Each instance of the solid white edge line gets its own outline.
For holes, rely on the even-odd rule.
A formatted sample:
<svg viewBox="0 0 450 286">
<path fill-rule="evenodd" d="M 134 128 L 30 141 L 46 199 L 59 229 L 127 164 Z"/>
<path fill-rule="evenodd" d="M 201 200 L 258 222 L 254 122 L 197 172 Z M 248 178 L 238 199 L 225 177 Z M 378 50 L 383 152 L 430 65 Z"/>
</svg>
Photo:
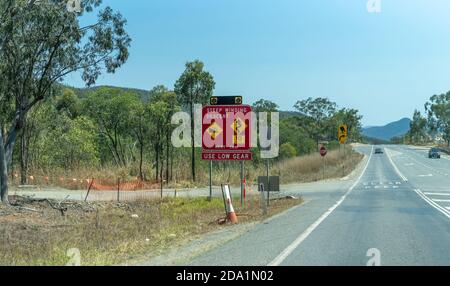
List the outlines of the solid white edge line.
<svg viewBox="0 0 450 286">
<path fill-rule="evenodd" d="M 437 196 L 450 196 L 450 192 L 448 193 L 440 193 L 428 192 L 424 192 L 422 193 L 426 195 Z"/>
<path fill-rule="evenodd" d="M 443 214 L 448 218 L 450 218 L 450 213 L 444 208 L 440 206 L 434 202 L 426 196 L 419 190 L 421 189 L 418 189 L 414 190 L 417 194 L 431 206 Z"/>
<path fill-rule="evenodd" d="M 450 200 L 442 199 L 431 199 L 435 202 L 450 202 Z"/>
<path fill-rule="evenodd" d="M 408 180 L 399 170 L 398 168 L 393 161 L 390 155 L 390 151 L 389 151 L 390 149 L 385 147 L 385 149 L 384 147 L 387 156 L 390 162 L 394 168 L 394 169 L 399 176 L 403 181 L 407 182 Z"/>
<path fill-rule="evenodd" d="M 373 152 L 374 147 L 372 144 L 370 155 L 367 161 L 366 165 L 358 178 L 345 194 L 330 208 L 323 214 L 301 234 L 286 248 L 273 260 L 267 266 L 279 266 L 298 246 L 318 227 L 337 207 L 341 204 L 357 185 L 365 173 L 369 165 Z"/>
</svg>

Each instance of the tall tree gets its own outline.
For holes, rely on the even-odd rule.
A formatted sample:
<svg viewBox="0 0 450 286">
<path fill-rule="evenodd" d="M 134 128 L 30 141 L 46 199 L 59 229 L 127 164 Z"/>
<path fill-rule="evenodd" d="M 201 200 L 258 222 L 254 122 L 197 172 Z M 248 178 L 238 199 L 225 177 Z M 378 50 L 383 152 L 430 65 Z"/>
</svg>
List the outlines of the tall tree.
<svg viewBox="0 0 450 286">
<path fill-rule="evenodd" d="M 260 112 L 277 112 L 279 108 L 279 106 L 275 103 L 271 101 L 263 99 L 261 99 L 253 103 L 252 108 L 253 111 L 257 113 Z"/>
<path fill-rule="evenodd" d="M 128 59 L 128 49 L 131 40 L 125 30 L 126 20 L 118 13 L 107 7 L 98 12 L 97 22 L 86 26 L 81 26 L 78 18 L 92 11 L 101 4 L 102 0 L 83 0 L 82 4 L 84 11 L 78 14 L 67 11 L 67 0 L 7 0 L 0 2 L 0 80 L 0 109 L 2 113 L 0 124 L 0 195 L 2 202 L 8 203 L 8 188 L 7 181 L 8 165 L 11 161 L 12 152 L 18 134 L 22 129 L 24 120 L 29 110 L 39 102 L 51 95 L 55 84 L 69 74 L 78 71 L 82 72 L 82 78 L 88 86 L 94 84 L 99 75 L 104 71 L 112 73 Z"/>
<path fill-rule="evenodd" d="M 195 165 L 195 139 L 194 126 L 195 128 L 194 119 L 194 104 L 206 104 L 208 100 L 212 95 L 215 87 L 215 83 L 212 75 L 208 72 L 204 70 L 204 64 L 198 60 L 186 63 L 186 69 L 175 84 L 175 92 L 178 97 L 178 101 L 185 106 L 189 108 L 191 119 L 191 146 L 192 150 L 191 155 L 191 164 L 192 180 L 196 182 Z"/>
<path fill-rule="evenodd" d="M 425 104 L 425 108 L 428 114 L 428 119 L 429 125 L 434 126 L 434 129 L 438 130 L 438 132 L 442 133 L 444 139 L 450 148 L 450 91 L 445 94 L 437 95 L 432 96 L 429 101 Z"/>
<path fill-rule="evenodd" d="M 137 123 L 133 121 L 133 113 L 140 102 L 137 94 L 130 92 L 126 92 L 117 88 L 100 88 L 87 96 L 84 102 L 84 109 L 89 116 L 95 120 L 99 128 L 99 132 L 106 140 L 109 151 L 110 150 L 114 160 L 118 167 L 122 167 L 127 166 L 130 162 L 130 158 L 134 156 L 128 152 L 130 149 L 129 144 L 133 144 L 128 137 L 133 135 L 131 126 Z"/>
<path fill-rule="evenodd" d="M 421 115 L 420 111 L 416 110 L 415 109 L 412 121 L 410 122 L 410 126 L 409 135 L 411 139 L 412 143 L 418 143 L 422 142 L 425 138 L 426 134 L 427 120 Z"/>
<path fill-rule="evenodd" d="M 333 102 L 326 98 L 311 98 L 311 97 L 305 100 L 298 101 L 294 106 L 299 112 L 305 116 L 310 119 L 309 130 L 310 133 L 313 134 L 313 138 L 315 139 L 318 147 L 320 139 L 324 137 L 326 132 L 326 123 L 329 118 L 335 114 L 337 105 Z"/>
<path fill-rule="evenodd" d="M 358 110 L 354 109 L 343 108 L 337 111 L 330 119 L 330 138 L 337 138 L 337 130 L 341 124 L 346 124 L 348 127 L 348 136 L 349 141 L 357 141 L 362 139 L 362 125 L 361 121 L 362 119 L 362 115 L 360 115 Z"/>
</svg>

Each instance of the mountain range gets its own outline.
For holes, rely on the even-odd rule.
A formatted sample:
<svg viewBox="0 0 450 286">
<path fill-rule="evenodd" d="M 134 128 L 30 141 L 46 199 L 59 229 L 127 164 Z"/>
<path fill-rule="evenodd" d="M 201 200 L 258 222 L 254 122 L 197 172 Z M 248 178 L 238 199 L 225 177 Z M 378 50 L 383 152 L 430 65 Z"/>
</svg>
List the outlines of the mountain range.
<svg viewBox="0 0 450 286">
<path fill-rule="evenodd" d="M 398 121 L 392 122 L 386 125 L 382 126 L 374 126 L 363 128 L 363 135 L 369 138 L 376 139 L 384 141 L 390 141 L 393 137 L 397 137 L 405 135 L 409 131 L 410 127 L 411 120 L 408 118 L 403 118 Z"/>
</svg>

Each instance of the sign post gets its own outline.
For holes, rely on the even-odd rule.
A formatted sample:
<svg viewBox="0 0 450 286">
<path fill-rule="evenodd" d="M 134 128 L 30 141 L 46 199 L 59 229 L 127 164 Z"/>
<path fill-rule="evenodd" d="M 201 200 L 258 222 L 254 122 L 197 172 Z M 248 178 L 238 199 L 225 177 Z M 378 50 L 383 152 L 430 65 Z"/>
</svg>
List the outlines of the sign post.
<svg viewBox="0 0 450 286">
<path fill-rule="evenodd" d="M 241 161 L 240 164 L 240 180 L 241 196 L 241 207 L 244 207 L 244 187 L 243 182 L 244 178 L 244 161 Z"/>
<path fill-rule="evenodd" d="M 212 199 L 212 162 L 214 161 L 210 161 L 209 168 L 209 201 L 213 200 Z"/>
<path fill-rule="evenodd" d="M 345 149 L 345 144 L 348 138 L 348 126 L 345 124 L 341 124 L 338 129 L 338 138 L 340 145 L 340 150 L 342 149 L 341 147 L 342 145 L 344 149 L 343 152 L 344 158 L 342 166 L 343 166 L 342 170 L 343 172 L 343 176 L 345 176 L 345 154 L 346 156 Z"/>
<path fill-rule="evenodd" d="M 270 167 L 269 163 L 270 165 L 269 159 L 267 159 L 267 175 L 266 173 L 267 179 L 267 206 L 271 205 L 270 204 L 270 178 L 269 171 Z"/>
<path fill-rule="evenodd" d="M 322 156 L 323 174 L 323 181 L 325 178 L 325 156 L 327 155 L 327 151 L 326 147 L 322 145 L 320 149 L 320 155 Z"/>
</svg>

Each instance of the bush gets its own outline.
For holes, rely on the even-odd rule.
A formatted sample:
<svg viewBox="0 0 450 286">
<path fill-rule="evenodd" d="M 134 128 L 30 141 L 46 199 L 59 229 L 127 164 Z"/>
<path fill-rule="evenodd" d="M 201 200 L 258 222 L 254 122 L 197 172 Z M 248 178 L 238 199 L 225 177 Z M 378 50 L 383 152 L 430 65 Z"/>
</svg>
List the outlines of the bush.
<svg viewBox="0 0 450 286">
<path fill-rule="evenodd" d="M 297 151 L 295 147 L 290 143 L 285 143 L 280 146 L 280 159 L 284 159 L 296 157 L 297 155 Z"/>
</svg>

